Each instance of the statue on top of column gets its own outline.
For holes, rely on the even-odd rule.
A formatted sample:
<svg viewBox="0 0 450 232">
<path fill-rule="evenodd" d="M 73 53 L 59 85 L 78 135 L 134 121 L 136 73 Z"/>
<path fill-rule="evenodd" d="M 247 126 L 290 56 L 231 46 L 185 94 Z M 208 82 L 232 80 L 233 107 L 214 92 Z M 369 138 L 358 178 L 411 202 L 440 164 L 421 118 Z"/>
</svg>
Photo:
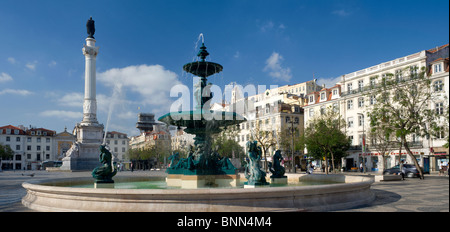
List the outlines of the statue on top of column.
<svg viewBox="0 0 450 232">
<path fill-rule="evenodd" d="M 94 39 L 95 29 L 95 22 L 92 18 L 91 16 L 90 19 L 87 21 L 86 26 L 87 30 L 88 38 L 92 38 Z"/>
</svg>

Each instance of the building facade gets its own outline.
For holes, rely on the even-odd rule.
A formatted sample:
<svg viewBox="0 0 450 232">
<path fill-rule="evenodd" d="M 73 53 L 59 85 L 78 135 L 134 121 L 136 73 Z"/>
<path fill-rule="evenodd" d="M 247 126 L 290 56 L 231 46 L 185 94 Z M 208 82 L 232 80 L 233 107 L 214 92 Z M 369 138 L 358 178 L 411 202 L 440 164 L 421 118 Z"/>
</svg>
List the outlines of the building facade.
<svg viewBox="0 0 450 232">
<path fill-rule="evenodd" d="M 117 132 L 118 131 L 114 131 L 110 132 L 107 132 L 106 137 L 106 143 L 109 147 L 109 148 L 116 160 L 116 162 L 121 162 L 119 163 L 128 162 L 129 160 L 127 154 L 127 153 L 129 149 L 129 139 L 127 135 L 128 134 Z"/>
<path fill-rule="evenodd" d="M 235 87 L 232 91 L 232 103 L 224 110 L 234 111 L 244 116 L 248 120 L 239 125 L 239 132 L 235 139 L 244 149 L 248 141 L 259 140 L 260 144 L 263 143 L 268 147 L 266 156 L 269 161 L 276 150 L 281 150 L 284 158 L 285 166 L 289 168 L 296 166 L 299 167 L 306 166 L 301 163 L 303 155 L 298 152 L 293 153 L 293 142 L 299 135 L 304 133 L 304 111 L 302 107 L 305 105 L 305 96 L 320 89 L 322 87 L 316 84 L 316 80 L 314 80 L 292 85 L 288 85 L 269 89 L 257 94 L 244 97 L 241 89 Z"/>
<path fill-rule="evenodd" d="M 17 127 L 10 125 L 6 126 L 0 127 L 0 143 L 10 147 L 15 153 L 11 160 L 6 161 L 2 161 L 2 169 L 27 170 L 37 170 L 41 168 L 42 162 L 49 161 L 53 161 L 57 160 L 57 155 L 54 143 L 54 137 L 57 132 L 43 128 L 33 128 L 29 129 L 22 126 Z"/>
<path fill-rule="evenodd" d="M 370 129 L 367 112 L 376 101 L 375 97 L 366 95 L 368 90 L 379 84 L 380 79 L 374 77 L 383 77 L 388 74 L 393 74 L 397 81 L 406 81 L 418 74 L 418 70 L 426 69 L 432 82 L 433 102 L 429 102 L 429 106 L 444 116 L 444 108 L 448 109 L 448 81 L 449 77 L 448 66 L 448 44 L 437 48 L 422 51 L 341 76 L 341 80 L 334 86 L 330 88 L 324 88 L 319 91 L 305 95 L 308 102 L 305 108 L 305 128 L 309 121 L 316 116 L 324 113 L 326 109 L 330 107 L 334 110 L 339 112 L 340 116 L 347 122 L 345 132 L 351 140 L 351 147 L 348 152 L 349 156 L 342 160 L 342 165 L 346 170 L 365 161 L 367 169 L 373 171 L 381 171 L 385 168 L 390 168 L 398 163 L 399 158 L 409 163 L 413 162 L 403 149 L 400 155 L 398 149 L 392 148 L 389 153 L 384 156 L 377 152 L 370 140 L 363 141 L 363 137 L 367 138 L 367 133 Z M 436 171 L 437 163 L 441 160 L 448 162 L 448 149 L 442 147 L 445 142 L 445 133 L 448 133 L 448 121 L 446 127 L 442 120 L 443 132 L 439 137 L 424 138 L 414 135 L 409 139 L 413 154 L 425 170 Z M 441 155 L 435 155 L 437 149 Z M 363 150 L 364 142 L 367 144 Z"/>
</svg>

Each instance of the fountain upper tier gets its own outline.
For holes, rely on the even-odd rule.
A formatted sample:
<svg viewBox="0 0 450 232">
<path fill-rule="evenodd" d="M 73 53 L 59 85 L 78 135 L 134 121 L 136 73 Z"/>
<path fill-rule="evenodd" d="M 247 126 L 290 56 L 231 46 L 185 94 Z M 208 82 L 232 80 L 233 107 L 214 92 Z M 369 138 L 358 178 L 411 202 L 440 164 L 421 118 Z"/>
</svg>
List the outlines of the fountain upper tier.
<svg viewBox="0 0 450 232">
<path fill-rule="evenodd" d="M 198 54 L 197 55 L 202 60 L 193 62 L 186 64 L 183 66 L 183 70 L 196 76 L 204 78 L 220 72 L 223 70 L 223 66 L 219 64 L 212 62 L 205 61 L 206 57 L 210 54 L 206 51 L 206 47 L 203 42 L 202 45 Z"/>
</svg>

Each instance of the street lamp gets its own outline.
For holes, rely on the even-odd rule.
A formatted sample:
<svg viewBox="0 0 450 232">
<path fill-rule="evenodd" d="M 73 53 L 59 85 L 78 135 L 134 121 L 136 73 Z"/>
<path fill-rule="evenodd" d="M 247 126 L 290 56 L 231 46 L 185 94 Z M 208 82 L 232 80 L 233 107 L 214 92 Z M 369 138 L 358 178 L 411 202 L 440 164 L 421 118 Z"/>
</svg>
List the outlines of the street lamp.
<svg viewBox="0 0 450 232">
<path fill-rule="evenodd" d="M 363 173 L 366 173 L 366 168 L 365 151 L 365 130 L 364 126 L 365 122 L 365 117 L 363 113 L 358 113 L 356 114 L 361 115 L 362 122 L 363 128 L 362 146 L 362 150 L 363 164 Z"/>
<path fill-rule="evenodd" d="M 294 159 L 294 147 L 295 149 L 294 141 L 295 129 L 294 125 L 296 125 L 299 123 L 295 122 L 292 118 L 292 120 L 289 118 L 291 125 L 290 130 L 292 137 L 292 141 L 291 158 L 292 158 L 291 163 L 293 172 L 296 173 L 296 169 Z"/>
</svg>

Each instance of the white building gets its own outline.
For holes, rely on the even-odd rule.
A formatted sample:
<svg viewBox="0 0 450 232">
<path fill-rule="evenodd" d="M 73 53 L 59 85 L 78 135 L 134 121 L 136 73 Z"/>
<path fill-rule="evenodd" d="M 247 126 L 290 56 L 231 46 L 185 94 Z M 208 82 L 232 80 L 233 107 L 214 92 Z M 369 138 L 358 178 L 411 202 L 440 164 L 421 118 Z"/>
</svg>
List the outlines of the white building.
<svg viewBox="0 0 450 232">
<path fill-rule="evenodd" d="M 0 143 L 10 147 L 15 153 L 12 159 L 7 161 L 2 161 L 2 169 L 29 170 L 36 170 L 41 168 L 42 162 L 47 161 L 53 161 L 57 160 L 56 150 L 54 146 L 53 139 L 56 133 L 55 131 L 42 128 L 34 128 L 28 129 L 22 126 L 17 127 L 10 125 L 0 127 Z"/>
<path fill-rule="evenodd" d="M 356 163 L 362 162 L 362 150 L 363 136 L 369 129 L 369 120 L 367 120 L 367 111 L 369 106 L 373 104 L 375 99 L 364 95 L 365 91 L 372 86 L 378 84 L 373 76 L 382 76 L 388 73 L 394 74 L 396 79 L 408 78 L 423 67 L 427 68 L 432 81 L 434 94 L 439 100 L 430 104 L 437 111 L 441 110 L 443 115 L 443 109 L 448 106 L 448 86 L 449 82 L 448 49 L 448 44 L 434 49 L 426 50 L 389 61 L 341 76 L 341 81 L 331 88 L 324 88 L 321 90 L 307 95 L 308 104 L 305 107 L 305 128 L 309 120 L 322 113 L 326 108 L 331 107 L 339 112 L 341 116 L 346 122 L 346 132 L 352 142 L 352 148 L 348 151 L 349 155 L 342 163 L 348 169 Z M 437 162 L 441 159 L 448 159 L 448 149 L 442 148 L 445 136 L 444 131 L 440 138 L 422 138 L 415 135 L 410 145 L 414 154 L 422 166 L 429 167 L 431 171 L 435 171 Z M 387 157 L 387 167 L 383 167 L 383 163 L 382 156 L 371 148 L 370 141 L 367 141 L 368 145 L 365 154 L 367 158 L 366 163 L 368 170 L 377 171 L 394 166 L 398 160 L 399 150 L 392 150 Z M 400 157 L 407 162 L 412 163 L 404 148 Z M 407 74 L 404 70 L 415 66 Z M 436 156 L 436 151 L 441 152 Z M 446 125 L 447 129 L 448 134 L 448 125 Z"/>
<path fill-rule="evenodd" d="M 129 149 L 129 139 L 127 135 L 127 134 L 114 131 L 110 132 L 107 132 L 106 137 L 106 143 L 108 146 L 113 155 L 117 160 L 117 162 L 125 162 L 129 161 L 127 155 L 127 153 Z"/>
<path fill-rule="evenodd" d="M 245 97 L 244 90 L 236 86 L 232 91 L 232 101 L 227 110 L 236 112 L 243 115 L 248 120 L 238 126 L 241 128 L 235 140 L 245 149 L 247 141 L 254 141 L 259 131 L 266 131 L 270 133 L 265 140 L 269 142 L 273 138 L 276 144 L 270 147 L 267 152 L 268 161 L 276 150 L 281 150 L 284 157 L 285 161 L 289 163 L 287 167 L 292 167 L 292 159 L 300 167 L 300 153 L 295 153 L 292 158 L 292 150 L 289 144 L 282 146 L 283 142 L 286 143 L 288 138 L 292 137 L 292 130 L 296 134 L 303 134 L 304 130 L 304 113 L 302 108 L 305 103 L 305 96 L 310 93 L 318 90 L 322 87 L 316 84 L 316 80 L 314 80 L 292 85 L 288 85 L 265 90 L 261 93 L 250 95 L 252 93 L 247 93 L 249 97 Z M 282 134 L 286 135 L 283 138 Z"/>
</svg>

